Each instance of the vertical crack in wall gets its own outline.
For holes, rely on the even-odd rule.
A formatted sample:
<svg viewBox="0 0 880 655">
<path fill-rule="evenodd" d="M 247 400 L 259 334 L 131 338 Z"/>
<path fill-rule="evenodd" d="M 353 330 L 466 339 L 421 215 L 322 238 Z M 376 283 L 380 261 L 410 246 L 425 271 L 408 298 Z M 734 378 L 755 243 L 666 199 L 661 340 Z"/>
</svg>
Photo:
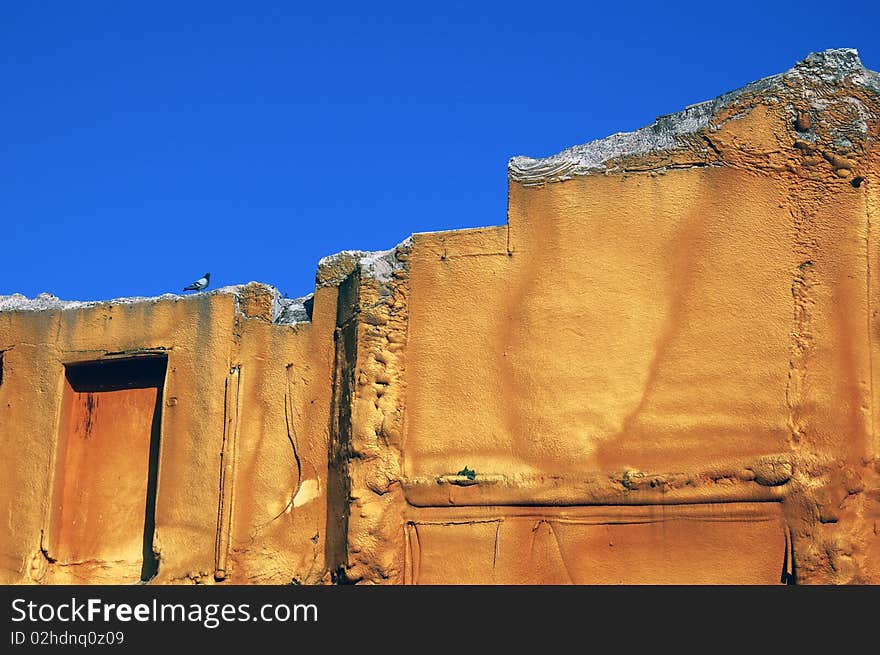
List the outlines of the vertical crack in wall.
<svg viewBox="0 0 880 655">
<path fill-rule="evenodd" d="M 294 416 L 291 381 L 290 377 L 293 364 L 287 364 L 286 369 L 286 386 L 284 398 L 284 413 L 287 437 L 291 447 L 296 467 L 296 483 L 284 508 L 269 520 L 256 527 L 251 535 L 252 539 L 264 528 L 288 512 L 293 505 L 302 485 L 302 465 L 299 454 L 298 441 Z"/>
<path fill-rule="evenodd" d="M 302 487 L 303 469 L 299 453 L 298 439 L 295 420 L 291 380 L 291 374 L 294 364 L 286 364 L 286 371 L 284 406 L 284 413 L 287 439 L 290 445 L 296 469 L 296 482 L 291 491 L 287 503 L 279 512 L 264 522 L 254 527 L 250 535 L 251 543 L 260 532 L 269 525 L 290 511 L 294 504 L 297 496 Z"/>
<path fill-rule="evenodd" d="M 357 327 L 357 307 L 359 300 L 359 271 L 356 267 L 338 286 L 337 307 L 337 324 L 334 333 L 334 358 L 332 399 L 330 419 L 328 463 L 328 482 L 326 516 L 325 560 L 333 582 L 339 584 L 348 584 L 348 534 L 351 488 L 349 472 L 350 449 L 352 425 L 352 405 L 354 394 L 356 365 L 358 348 Z"/>
<path fill-rule="evenodd" d="M 288 440 L 290 442 L 297 469 L 297 483 L 292 493 L 288 506 L 292 504 L 301 486 L 302 480 L 302 465 L 299 454 L 298 441 L 294 416 L 291 381 L 290 377 L 293 364 L 286 365 L 286 377 L 285 412 L 285 416 Z"/>
</svg>

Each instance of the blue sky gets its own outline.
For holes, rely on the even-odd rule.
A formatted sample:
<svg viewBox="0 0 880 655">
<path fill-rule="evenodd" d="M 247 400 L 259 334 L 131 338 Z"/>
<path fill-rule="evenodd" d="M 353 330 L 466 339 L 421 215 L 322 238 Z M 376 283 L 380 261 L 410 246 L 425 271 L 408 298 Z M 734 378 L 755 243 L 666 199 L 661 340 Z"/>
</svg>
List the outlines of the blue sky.
<svg viewBox="0 0 880 655">
<path fill-rule="evenodd" d="M 4 129 L 0 149 L 0 294 L 49 292 L 66 299 L 96 299 L 175 292 L 206 271 L 212 272 L 212 287 L 259 280 L 295 297 L 312 291 L 317 259 L 343 249 L 387 249 L 414 232 L 503 224 L 506 220 L 506 163 L 512 155 L 546 156 L 575 144 L 649 124 L 654 118 L 787 69 L 810 52 L 833 47 L 857 47 L 867 68 L 880 69 L 880 3 L 780 2 L 755 3 L 433 2 L 213 2 L 25 1 L 0 0 L 0 120 Z"/>
</svg>

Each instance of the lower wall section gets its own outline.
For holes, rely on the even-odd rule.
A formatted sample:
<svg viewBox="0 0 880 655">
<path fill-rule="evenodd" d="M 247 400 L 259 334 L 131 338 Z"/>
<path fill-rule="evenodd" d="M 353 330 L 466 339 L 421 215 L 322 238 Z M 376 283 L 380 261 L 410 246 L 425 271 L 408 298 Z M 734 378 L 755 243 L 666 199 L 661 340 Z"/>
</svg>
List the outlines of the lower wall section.
<svg viewBox="0 0 880 655">
<path fill-rule="evenodd" d="M 435 508 L 418 511 L 406 524 L 406 583 L 411 584 L 777 584 L 790 578 L 790 543 L 779 502 L 682 505 L 582 507 L 550 512 L 545 508 L 463 508 L 459 510 Z"/>
</svg>

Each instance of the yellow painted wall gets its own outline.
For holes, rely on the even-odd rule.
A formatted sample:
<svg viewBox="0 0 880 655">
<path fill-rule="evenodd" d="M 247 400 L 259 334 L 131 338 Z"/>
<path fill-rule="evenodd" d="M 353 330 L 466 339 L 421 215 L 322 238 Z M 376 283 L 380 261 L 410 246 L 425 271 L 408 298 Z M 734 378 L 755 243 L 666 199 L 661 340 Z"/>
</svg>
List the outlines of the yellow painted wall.
<svg viewBox="0 0 880 655">
<path fill-rule="evenodd" d="M 586 561 L 620 572 L 615 582 L 710 582 L 713 558 L 726 553 L 725 582 L 880 582 L 876 531 L 878 471 L 873 358 L 877 336 L 876 223 L 878 163 L 878 96 L 845 85 L 821 87 L 826 100 L 809 108 L 814 121 L 807 137 L 794 120 L 804 98 L 792 82 L 788 88 L 748 92 L 711 118 L 710 125 L 675 151 L 619 159 L 594 174 L 511 182 L 507 227 L 415 235 L 409 259 L 409 323 L 406 364 L 406 428 L 402 448 L 407 502 L 406 565 L 411 581 L 521 581 L 533 579 L 511 571 L 510 553 L 543 581 L 613 581 L 571 569 Z M 649 534 L 627 518 L 637 507 L 666 507 L 667 517 L 690 504 L 703 509 L 685 528 Z M 617 568 L 611 550 L 597 560 L 596 528 L 578 524 L 575 508 L 603 506 L 601 524 L 640 566 Z M 857 105 L 869 119 L 859 141 L 848 147 L 839 131 L 852 128 Z M 555 568 L 533 553 L 541 531 L 550 534 Z M 786 517 L 776 522 L 748 518 L 754 500 Z M 658 547 L 676 555 L 677 567 L 651 562 Z M 449 569 L 465 549 L 478 559 Z M 742 517 L 742 526 L 728 532 L 730 512 Z M 467 467 L 477 473 L 473 481 L 456 474 Z"/>
<path fill-rule="evenodd" d="M 880 583 L 880 401 L 880 266 L 877 237 L 880 205 L 880 76 L 863 69 L 849 50 L 813 55 L 789 72 L 659 121 L 637 135 L 619 135 L 542 160 L 511 160 L 507 225 L 416 235 L 386 253 L 344 252 L 320 262 L 311 320 L 287 325 L 274 321 L 275 290 L 255 284 L 205 293 L 66 308 L 0 310 L 0 449 L 10 455 L 0 460 L 0 583 L 96 582 L 136 576 L 136 527 L 102 521 L 107 489 L 58 483 L 69 440 L 86 438 L 64 413 L 65 363 L 166 356 L 154 545 L 159 557 L 158 583 L 308 584 L 559 583 Z M 129 493 L 142 493 L 145 462 L 143 439 L 130 456 L 90 464 L 88 444 L 75 444 L 76 466 L 90 475 L 112 464 Z M 63 521 L 86 510 L 76 494 L 97 492 L 101 498 L 87 519 L 112 542 L 86 551 L 54 536 L 77 534 Z M 125 430 L 134 430 L 140 411 L 99 414 Z M 76 399 L 76 418 L 93 416 L 87 399 Z"/>
<path fill-rule="evenodd" d="M 0 533 L 0 582 L 97 582 L 111 562 L 70 562 L 60 558 L 40 536 L 52 531 L 50 512 L 66 363 L 162 353 L 167 356 L 156 511 L 155 547 L 161 557 L 157 582 L 214 582 L 217 565 L 220 500 L 224 496 L 232 511 L 231 532 L 224 541 L 231 582 L 289 583 L 292 579 L 313 582 L 323 577 L 327 433 L 329 423 L 335 295 L 333 287 L 317 291 L 313 323 L 271 325 L 266 314 L 244 312 L 260 310 L 258 299 L 272 291 L 253 284 L 239 294 L 221 291 L 190 297 L 59 310 L 0 312 L 0 343 L 5 371 L 0 391 L 0 446 L 15 456 L 3 458 L 0 491 L 3 524 Z M 234 462 L 234 473 L 221 493 L 221 464 L 227 408 L 238 406 L 233 452 L 226 460 Z M 148 453 L 135 452 L 117 472 L 121 480 L 143 477 Z M 235 367 L 239 372 L 238 400 L 227 384 Z M 290 548 L 291 540 L 308 543 L 309 549 Z"/>
</svg>

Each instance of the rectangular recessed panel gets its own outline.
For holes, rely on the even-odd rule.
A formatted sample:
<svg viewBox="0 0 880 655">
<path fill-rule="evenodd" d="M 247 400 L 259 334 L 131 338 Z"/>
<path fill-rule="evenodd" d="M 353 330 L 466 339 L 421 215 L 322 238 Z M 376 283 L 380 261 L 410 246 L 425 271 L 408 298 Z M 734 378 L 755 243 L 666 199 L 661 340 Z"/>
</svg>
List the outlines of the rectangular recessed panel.
<svg viewBox="0 0 880 655">
<path fill-rule="evenodd" d="M 156 562 L 152 550 L 162 390 L 166 361 L 162 358 L 88 363 L 68 367 L 63 403 L 48 556 L 61 565 L 78 565 L 71 581 L 110 583 L 134 582 L 155 574 Z"/>
<path fill-rule="evenodd" d="M 779 584 L 789 559 L 787 531 L 778 503 L 731 503 L 727 504 L 632 507 L 579 508 L 573 513 L 518 516 L 501 514 L 497 518 L 466 520 L 457 516 L 438 521 L 412 522 L 407 525 L 408 582 L 421 584 Z"/>
</svg>

